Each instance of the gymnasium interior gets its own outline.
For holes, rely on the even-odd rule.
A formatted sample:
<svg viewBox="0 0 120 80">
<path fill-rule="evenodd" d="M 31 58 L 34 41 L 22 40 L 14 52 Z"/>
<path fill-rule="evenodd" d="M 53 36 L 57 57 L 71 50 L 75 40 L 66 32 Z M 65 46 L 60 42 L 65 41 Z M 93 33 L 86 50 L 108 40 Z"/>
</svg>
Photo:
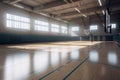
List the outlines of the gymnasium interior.
<svg viewBox="0 0 120 80">
<path fill-rule="evenodd" d="M 0 80 L 120 80 L 120 0 L 0 0 Z"/>
</svg>

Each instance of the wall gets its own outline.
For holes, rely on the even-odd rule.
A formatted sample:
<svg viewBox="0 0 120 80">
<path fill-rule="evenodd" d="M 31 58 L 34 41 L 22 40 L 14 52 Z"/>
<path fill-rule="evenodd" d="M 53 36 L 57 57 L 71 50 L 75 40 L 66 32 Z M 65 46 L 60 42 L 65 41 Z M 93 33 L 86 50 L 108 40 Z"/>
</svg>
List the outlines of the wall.
<svg viewBox="0 0 120 80">
<path fill-rule="evenodd" d="M 84 29 L 89 29 L 90 27 L 90 25 L 98 25 L 98 30 L 94 31 L 91 32 L 95 35 L 108 35 L 104 32 L 104 28 L 100 21 L 97 17 L 98 16 L 91 16 L 89 17 L 81 17 L 81 19 L 79 18 L 73 19 L 71 20 L 69 25 L 71 26 L 69 27 L 78 26 L 80 28 L 80 32 L 76 32 L 77 35 L 82 36 L 86 36 L 85 32 L 84 34 Z"/>
<path fill-rule="evenodd" d="M 95 41 L 112 41 L 113 40 L 113 36 L 116 35 L 116 29 L 112 29 L 112 34 L 105 33 L 104 27 L 102 23 L 103 21 L 104 23 L 104 17 L 101 18 L 101 21 L 96 15 L 94 16 L 87 17 L 85 18 L 86 17 L 81 17 L 81 19 L 79 18 L 77 18 L 70 20 L 69 26 L 71 27 L 78 26 L 80 29 L 80 31 L 76 32 L 72 32 L 75 33 L 78 37 L 79 35 L 81 40 L 86 40 L 86 41 L 90 40 L 90 35 L 86 35 L 84 31 L 85 29 L 89 29 L 90 27 L 90 25 L 98 25 L 98 30 L 92 31 L 93 36 Z M 117 26 L 118 28 L 118 25 Z"/>
<path fill-rule="evenodd" d="M 8 33 L 23 34 L 29 34 L 44 35 L 53 35 L 62 36 L 66 36 L 70 34 L 65 35 L 67 34 L 57 33 L 49 32 L 35 31 L 34 28 L 34 20 L 43 20 L 49 22 L 49 28 L 50 26 L 51 28 L 50 23 L 54 23 L 59 25 L 62 26 L 63 25 L 68 26 L 68 24 L 64 22 L 49 18 L 49 17 L 42 16 L 42 15 L 27 11 L 24 10 L 13 6 L 11 6 L 7 4 L 0 3 L 0 33 Z M 17 15 L 30 18 L 31 22 L 30 25 L 31 23 L 31 30 L 22 30 L 18 29 L 20 30 L 16 29 L 11 29 L 6 27 L 6 13 L 13 14 L 13 15 Z"/>
<path fill-rule="evenodd" d="M 42 38 L 44 35 L 46 38 L 41 40 L 44 41 L 52 41 L 67 40 L 67 41 L 70 40 L 79 40 L 81 36 L 81 40 L 90 40 L 90 36 L 89 38 L 84 32 L 84 29 L 89 29 L 90 24 L 91 25 L 93 25 L 97 24 L 99 29 L 97 31 L 93 31 L 94 39 L 96 40 L 111 40 L 113 35 L 114 34 L 107 34 L 104 32 L 104 28 L 101 23 L 101 21 L 96 17 L 98 16 L 93 16 L 85 18 L 86 17 L 75 19 L 70 20 L 69 23 L 65 23 L 61 21 L 58 21 L 54 19 L 52 19 L 48 17 L 43 16 L 38 14 L 23 10 L 24 9 L 21 9 L 11 6 L 7 4 L 0 3 L 0 35 L 1 33 L 0 37 L 2 38 L 1 40 L 1 44 L 3 41 L 3 44 L 5 39 L 8 43 L 9 43 L 13 41 L 14 44 L 14 40 L 16 44 L 17 41 L 21 43 L 22 42 L 36 42 L 34 41 L 39 42 L 41 42 L 40 36 Z M 15 15 L 19 15 L 25 17 L 27 17 L 31 19 L 31 30 L 24 30 L 12 29 L 6 28 L 6 13 L 14 14 Z M 69 31 L 68 29 L 69 33 L 67 35 L 59 33 L 45 32 L 39 31 L 35 31 L 34 28 L 34 20 L 44 20 L 49 22 L 49 28 L 50 26 L 51 28 L 50 23 L 54 23 L 56 24 L 69 26 Z M 71 27 L 75 27 L 73 26 L 78 26 L 80 29 L 81 30 L 77 32 L 73 32 L 70 34 L 71 30 L 70 32 Z M 32 41 L 27 41 L 33 38 L 32 37 L 33 37 L 36 39 Z M 75 37 L 71 37 L 70 39 L 70 35 L 72 34 L 72 36 L 78 36 L 77 38 Z M 25 38 L 28 37 L 27 39 L 22 39 Z M 51 37 L 54 37 L 52 40 Z M 67 38 L 68 36 L 68 39 L 63 39 L 66 38 Z M 50 39 L 47 38 L 48 36 Z M 58 38 L 59 40 L 55 39 Z M 31 37 L 30 37 L 31 35 L 33 36 Z M 20 38 L 17 37 L 19 36 Z M 17 35 L 14 35 L 15 34 Z M 58 36 L 60 37 L 57 37 Z M 67 37 L 64 37 L 65 36 Z M 102 36 L 102 39 L 101 38 Z M 104 38 L 105 36 L 105 39 Z"/>
<path fill-rule="evenodd" d="M 48 42 L 63 41 L 74 41 L 79 40 L 79 37 L 64 36 L 56 36 L 46 35 L 48 36 L 42 35 L 35 35 L 31 34 L 33 35 L 29 34 L 0 34 L 0 44 L 16 44 L 27 43 L 31 43 L 44 42 Z"/>
<path fill-rule="evenodd" d="M 74 19 L 70 21 L 69 22 L 69 26 L 71 35 L 70 33 L 70 35 L 73 36 L 83 36 L 84 34 L 84 26 L 81 22 L 80 19 Z M 79 31 L 72 32 L 71 29 L 73 27 L 79 27 Z"/>
<path fill-rule="evenodd" d="M 25 10 L 14 7 L 7 4 L 0 3 L 0 44 L 12 44 L 29 43 L 42 42 L 46 42 L 61 41 L 70 41 L 79 40 L 79 37 L 71 37 L 68 32 L 68 34 L 57 33 L 49 32 L 35 31 L 34 28 L 34 20 L 41 20 L 48 21 L 49 23 L 49 27 L 51 27 L 50 24 L 51 23 L 57 24 L 61 26 L 64 25 L 64 26 L 68 26 L 68 24 L 61 21 L 55 20 L 56 19 L 52 19 L 48 17 L 47 17 L 37 14 L 27 11 L 25 11 Z M 30 28 L 31 26 L 31 30 L 26 30 L 14 29 L 10 28 L 12 29 L 6 27 L 6 13 L 13 14 L 13 15 L 17 15 L 30 18 L 31 19 L 31 23 L 29 24 L 31 24 Z"/>
<path fill-rule="evenodd" d="M 113 41 L 114 40 L 114 36 L 112 35 L 95 35 L 97 36 L 93 36 L 92 39 L 94 41 Z M 81 41 L 91 41 L 91 36 L 80 36 Z"/>
</svg>

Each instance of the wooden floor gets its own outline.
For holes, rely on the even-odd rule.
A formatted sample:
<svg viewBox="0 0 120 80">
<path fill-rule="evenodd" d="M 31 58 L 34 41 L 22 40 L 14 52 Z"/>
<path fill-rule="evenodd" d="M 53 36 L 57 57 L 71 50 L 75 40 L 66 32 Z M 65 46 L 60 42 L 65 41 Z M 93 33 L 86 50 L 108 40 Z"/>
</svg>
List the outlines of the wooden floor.
<svg viewBox="0 0 120 80">
<path fill-rule="evenodd" d="M 50 43 L 30 44 L 18 45 L 0 46 L 0 80 L 120 80 L 120 47 L 119 47 L 113 42 L 96 42 L 78 41 L 74 41 L 72 42 L 60 42 Z"/>
</svg>

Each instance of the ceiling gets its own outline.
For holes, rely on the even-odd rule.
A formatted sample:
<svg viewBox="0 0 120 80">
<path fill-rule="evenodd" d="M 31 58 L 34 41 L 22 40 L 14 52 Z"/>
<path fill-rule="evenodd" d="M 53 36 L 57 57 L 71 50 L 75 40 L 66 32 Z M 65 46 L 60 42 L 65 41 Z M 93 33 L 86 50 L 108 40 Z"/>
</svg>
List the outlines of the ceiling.
<svg viewBox="0 0 120 80">
<path fill-rule="evenodd" d="M 19 7 L 21 6 L 25 8 L 23 9 L 27 9 L 37 13 L 40 13 L 45 14 L 51 16 L 49 17 L 59 18 L 63 20 L 70 20 L 76 18 L 87 17 L 92 15 L 96 15 L 96 13 L 101 15 L 104 13 L 101 11 L 105 9 L 105 0 L 101 0 L 102 5 L 100 7 L 99 1 L 97 0 L 3 0 L 3 2 L 13 5 L 16 5 L 14 6 L 18 5 Z"/>
<path fill-rule="evenodd" d="M 109 0 L 107 3 L 109 4 L 107 5 L 109 13 L 111 17 L 111 22 L 119 23 L 120 21 L 120 0 Z"/>
<path fill-rule="evenodd" d="M 103 17 L 106 8 L 111 16 L 111 21 L 114 22 L 120 22 L 120 0 L 3 0 L 4 3 L 7 3 L 12 5 L 26 9 L 39 14 L 43 14 L 53 18 L 56 18 L 69 21 L 69 20 L 73 20 L 77 18 L 77 19 L 80 18 L 80 19 L 92 16 L 98 16 L 96 17 L 102 21 L 101 19 L 104 19 L 104 15 Z M 101 5 L 100 3 L 101 1 Z"/>
</svg>

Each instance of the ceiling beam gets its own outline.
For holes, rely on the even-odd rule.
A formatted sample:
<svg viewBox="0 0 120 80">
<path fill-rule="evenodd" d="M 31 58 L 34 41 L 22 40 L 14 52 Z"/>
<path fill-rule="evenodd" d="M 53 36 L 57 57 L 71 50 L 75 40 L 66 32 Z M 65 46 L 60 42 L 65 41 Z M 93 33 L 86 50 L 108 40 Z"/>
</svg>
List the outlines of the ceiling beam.
<svg viewBox="0 0 120 80">
<path fill-rule="evenodd" d="M 83 17 L 83 14 L 77 14 L 77 15 L 65 16 L 60 17 L 60 18 L 65 19 L 71 19 L 79 17 Z M 88 13 L 83 13 L 88 16 L 86 17 L 93 15 L 95 15 L 95 12 L 92 12 Z M 96 13 L 101 14 L 102 14 L 102 11 L 99 11 Z"/>
<path fill-rule="evenodd" d="M 83 14 L 89 14 L 91 12 L 101 11 L 106 8 L 103 6 L 102 7 L 100 6 L 98 7 L 96 7 L 85 9 L 80 10 L 81 13 L 76 12 L 78 11 L 69 12 L 61 14 L 62 17 L 74 15 Z"/>
<path fill-rule="evenodd" d="M 25 4 L 21 2 L 16 3 L 22 6 L 27 9 L 32 10 L 33 10 L 33 7 L 29 5 Z"/>
<path fill-rule="evenodd" d="M 23 0 L 2 0 L 2 1 L 7 3 L 14 4 L 19 2 Z"/>
<path fill-rule="evenodd" d="M 68 20 L 73 21 L 77 19 L 83 19 L 81 18 L 88 19 L 90 17 L 91 17 L 91 23 L 88 22 L 88 24 L 90 24 L 94 21 L 95 21 L 99 22 L 97 18 L 93 18 L 98 16 L 94 15 L 96 14 L 92 14 L 90 15 L 89 14 L 87 18 L 86 18 L 82 16 L 76 17 L 69 19 L 65 19 Z M 102 20 L 104 20 L 104 16 L 101 14 L 99 14 Z"/>
<path fill-rule="evenodd" d="M 3 3 L 6 3 L 16 7 L 23 8 L 28 10 L 32 10 L 33 9 L 32 6 L 25 4 L 21 2 L 23 0 L 3 0 Z"/>
<path fill-rule="evenodd" d="M 90 15 L 88 14 L 90 13 L 91 15 L 91 12 L 99 12 L 105 9 L 106 8 L 105 5 L 96 7 L 85 9 L 80 10 L 81 12 L 82 13 L 80 14 L 80 13 L 76 12 L 78 11 L 69 12 L 61 14 L 61 17 L 66 18 L 67 17 L 68 19 L 69 15 L 71 18 L 72 14 L 74 17 L 74 15 L 78 15 L 82 16 L 81 14 L 84 14 Z M 112 4 L 111 7 L 112 5 L 111 10 L 116 9 L 116 10 L 120 10 L 120 9 L 119 5 L 120 7 L 119 3 L 114 3 L 116 4 Z M 113 13 L 114 13 L 114 12 L 113 11 Z"/>
<path fill-rule="evenodd" d="M 55 11 L 51 13 L 55 14 L 62 14 L 63 13 L 75 11 L 75 8 L 81 8 L 79 9 L 89 8 L 89 6 L 93 6 L 93 3 L 96 3 L 96 1 L 90 1 L 92 2 L 88 2 L 83 4 L 79 6 L 77 4 L 73 6 L 68 7 L 59 9 L 57 10 L 53 10 Z M 87 6 L 86 7 L 86 5 L 87 5 Z"/>
<path fill-rule="evenodd" d="M 59 1 L 57 0 L 55 1 L 53 1 L 48 3 L 42 4 L 33 8 L 33 10 L 42 10 L 55 7 L 58 6 L 64 5 L 67 4 L 64 0 Z M 79 0 L 71 0 L 74 2 L 81 1 Z"/>
<path fill-rule="evenodd" d="M 13 0 L 10 2 L 10 4 L 14 4 L 19 2 L 23 0 Z"/>
</svg>

